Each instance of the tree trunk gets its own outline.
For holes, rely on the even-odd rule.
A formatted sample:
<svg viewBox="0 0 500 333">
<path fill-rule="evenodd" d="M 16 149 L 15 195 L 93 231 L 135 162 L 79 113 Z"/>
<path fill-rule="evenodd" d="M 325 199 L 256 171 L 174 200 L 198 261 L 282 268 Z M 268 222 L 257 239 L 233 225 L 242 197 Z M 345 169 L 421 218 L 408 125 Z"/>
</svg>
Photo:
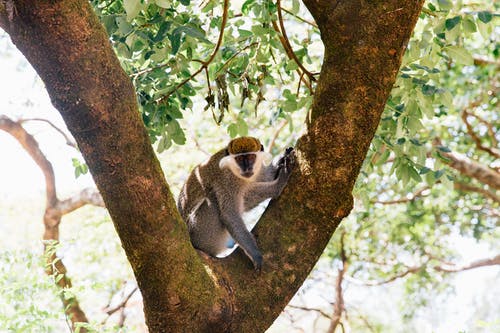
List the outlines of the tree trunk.
<svg viewBox="0 0 500 333">
<path fill-rule="evenodd" d="M 264 267 L 260 274 L 253 271 L 240 250 L 226 259 L 209 259 L 200 257 L 190 245 L 185 225 L 181 220 L 139 115 L 134 90 L 111 48 L 106 34 L 86 0 L 48 1 L 19 1 L 0 2 L 0 24 L 31 63 L 45 83 L 54 105 L 60 112 L 78 144 L 107 206 L 134 272 L 144 300 L 146 320 L 151 332 L 262 332 L 273 322 L 302 283 L 318 259 L 340 221 L 352 208 L 352 189 L 396 76 L 404 50 L 424 1 L 355 1 L 305 0 L 320 29 L 325 47 L 325 57 L 305 135 L 299 140 L 296 150 L 299 164 L 282 196 L 272 203 L 255 230 L 259 245 L 264 254 Z"/>
</svg>

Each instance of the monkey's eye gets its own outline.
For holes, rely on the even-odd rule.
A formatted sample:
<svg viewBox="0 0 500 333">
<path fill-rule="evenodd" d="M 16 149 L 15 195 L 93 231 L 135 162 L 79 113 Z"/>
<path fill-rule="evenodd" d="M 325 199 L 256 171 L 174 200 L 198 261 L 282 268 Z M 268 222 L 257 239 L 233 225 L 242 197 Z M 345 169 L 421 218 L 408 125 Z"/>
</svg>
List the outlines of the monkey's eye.
<svg viewBox="0 0 500 333">
<path fill-rule="evenodd" d="M 256 154 L 249 153 L 251 154 L 246 154 L 235 156 L 235 159 L 237 163 L 241 165 L 245 165 L 249 164 L 251 165 L 255 162 L 256 158 Z"/>
<path fill-rule="evenodd" d="M 255 161 L 256 157 L 256 154 L 242 154 L 244 155 L 239 155 L 235 157 L 236 161 L 241 162 L 245 160 L 249 161 L 247 162 L 251 162 Z"/>
</svg>

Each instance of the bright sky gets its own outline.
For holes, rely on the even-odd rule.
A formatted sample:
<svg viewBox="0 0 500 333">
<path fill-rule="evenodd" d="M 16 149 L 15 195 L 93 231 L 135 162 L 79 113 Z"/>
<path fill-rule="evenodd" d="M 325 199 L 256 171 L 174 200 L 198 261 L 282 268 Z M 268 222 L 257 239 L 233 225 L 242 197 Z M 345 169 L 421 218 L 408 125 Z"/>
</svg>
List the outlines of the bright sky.
<svg viewBox="0 0 500 333">
<path fill-rule="evenodd" d="M 60 128 L 65 130 L 65 126 L 58 112 L 53 108 L 43 84 L 29 64 L 25 61 L 23 56 L 15 49 L 4 34 L 0 34 L 0 58 L 0 113 L 15 119 L 24 118 L 43 118 L 49 120 Z M 30 157 L 22 148 L 15 139 L 4 131 L 0 131 L 0 198 L 4 195 L 10 195 L 15 196 L 23 194 L 44 191 L 45 185 L 42 173 Z M 55 171 L 58 190 L 63 196 L 93 184 L 90 176 L 81 176 L 75 180 L 71 158 L 79 158 L 79 153 L 65 144 L 65 139 L 46 123 L 35 121 L 31 121 L 25 124 L 29 132 L 34 135 L 39 142 L 40 148 L 52 163 Z"/>
</svg>

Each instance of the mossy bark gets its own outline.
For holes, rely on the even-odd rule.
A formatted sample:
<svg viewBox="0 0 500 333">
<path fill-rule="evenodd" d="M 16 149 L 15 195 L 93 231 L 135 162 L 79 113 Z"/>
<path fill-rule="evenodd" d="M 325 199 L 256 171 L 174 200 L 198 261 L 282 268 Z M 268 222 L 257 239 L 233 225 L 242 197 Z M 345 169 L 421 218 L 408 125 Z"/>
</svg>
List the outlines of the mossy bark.
<svg viewBox="0 0 500 333">
<path fill-rule="evenodd" d="M 320 29 L 325 47 L 325 56 L 312 110 L 307 123 L 308 132 L 299 140 L 296 150 L 299 164 L 282 196 L 272 203 L 255 230 L 259 245 L 264 255 L 264 267 L 261 273 L 253 272 L 248 260 L 239 251 L 224 260 L 203 259 L 191 247 L 184 223 L 180 219 L 171 194 L 150 144 L 138 112 L 133 88 L 114 55 L 105 32 L 87 2 L 82 0 L 60 1 L 8 1 L 0 4 L 0 26 L 5 29 L 45 82 L 53 103 L 60 112 L 78 144 L 107 206 L 143 294 L 147 323 L 151 332 L 263 332 L 273 322 L 310 272 L 341 220 L 352 208 L 352 190 L 397 72 L 404 50 L 424 1 L 351 1 L 305 0 Z M 210 268 L 210 275 L 203 264 Z"/>
</svg>

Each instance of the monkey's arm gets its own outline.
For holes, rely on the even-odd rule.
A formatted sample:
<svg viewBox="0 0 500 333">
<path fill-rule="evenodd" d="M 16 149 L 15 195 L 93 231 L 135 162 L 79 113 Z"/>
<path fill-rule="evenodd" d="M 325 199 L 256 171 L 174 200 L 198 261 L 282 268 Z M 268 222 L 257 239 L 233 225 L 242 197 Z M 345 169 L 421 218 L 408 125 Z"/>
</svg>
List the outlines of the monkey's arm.
<svg viewBox="0 0 500 333">
<path fill-rule="evenodd" d="M 223 200 L 223 198 L 218 198 L 220 208 L 221 220 L 224 225 L 232 237 L 244 251 L 247 256 L 251 259 L 255 269 L 260 271 L 262 264 L 262 256 L 258 248 L 254 237 L 247 229 L 241 217 L 241 213 L 238 208 L 239 203 L 234 200 Z"/>
<path fill-rule="evenodd" d="M 261 202 L 269 198 L 275 198 L 279 196 L 287 183 L 292 169 L 295 162 L 295 156 L 293 148 L 287 148 L 284 154 L 276 163 L 269 166 L 263 171 L 268 177 L 263 177 L 266 181 L 259 181 L 251 184 L 248 190 L 246 191 L 244 199 L 244 211 L 248 211 L 256 206 Z"/>
</svg>

